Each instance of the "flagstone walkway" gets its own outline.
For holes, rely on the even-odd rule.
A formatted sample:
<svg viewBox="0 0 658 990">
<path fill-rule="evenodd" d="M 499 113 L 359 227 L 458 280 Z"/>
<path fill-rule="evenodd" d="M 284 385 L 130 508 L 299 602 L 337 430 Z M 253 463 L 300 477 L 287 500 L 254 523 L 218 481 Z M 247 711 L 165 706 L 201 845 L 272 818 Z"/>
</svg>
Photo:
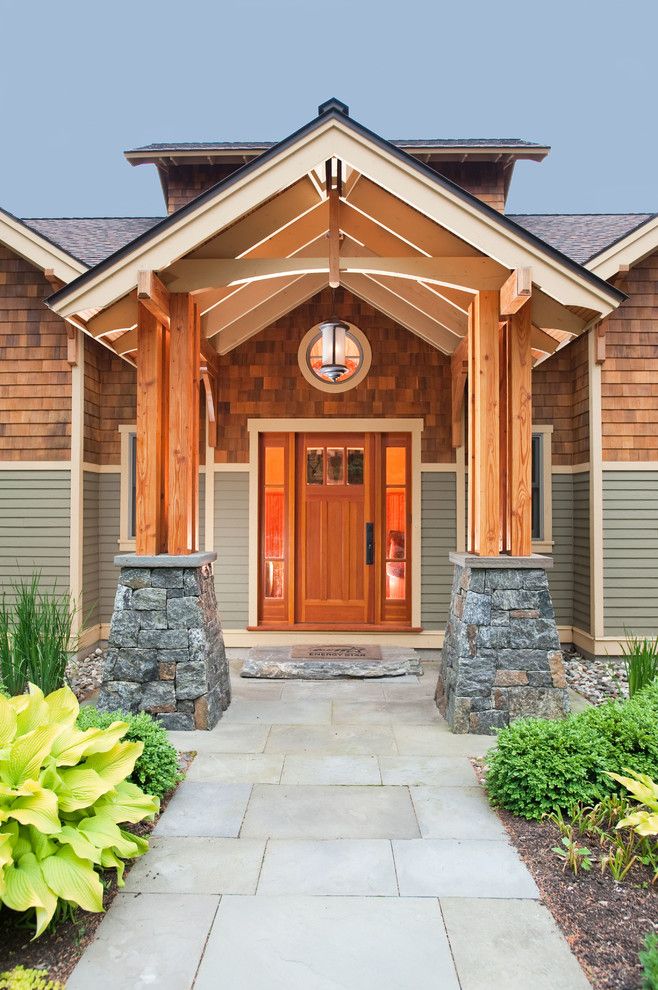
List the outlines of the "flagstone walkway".
<svg viewBox="0 0 658 990">
<path fill-rule="evenodd" d="M 538 902 L 538 890 L 480 789 L 468 757 L 483 755 L 492 743 L 491 737 L 452 736 L 432 702 L 437 668 L 428 663 L 425 676 L 366 682 L 273 682 L 240 680 L 233 663 L 234 703 L 211 733 L 170 733 L 177 748 L 198 750 L 197 758 L 155 829 L 151 850 L 135 865 L 68 984 L 69 990 L 130 990 L 150 987 L 166 990 L 458 990 L 587 990 L 589 984 L 546 908 Z"/>
</svg>

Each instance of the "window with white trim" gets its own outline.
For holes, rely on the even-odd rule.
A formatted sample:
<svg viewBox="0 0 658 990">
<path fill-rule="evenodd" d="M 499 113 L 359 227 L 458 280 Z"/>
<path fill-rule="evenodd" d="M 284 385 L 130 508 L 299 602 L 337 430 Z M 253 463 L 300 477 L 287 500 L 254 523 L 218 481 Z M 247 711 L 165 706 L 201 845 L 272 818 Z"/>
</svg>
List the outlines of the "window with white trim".
<svg viewBox="0 0 658 990">
<path fill-rule="evenodd" d="M 535 549 L 551 550 L 552 544 L 552 461 L 551 446 L 553 426 L 533 426 L 532 441 L 531 495 L 532 499 L 531 517 L 532 523 L 532 539 Z"/>
<path fill-rule="evenodd" d="M 123 425 L 119 427 L 121 438 L 121 469 L 120 492 L 120 525 L 119 548 L 123 551 L 129 551 L 134 550 L 136 534 L 136 429 L 134 425 Z"/>
</svg>

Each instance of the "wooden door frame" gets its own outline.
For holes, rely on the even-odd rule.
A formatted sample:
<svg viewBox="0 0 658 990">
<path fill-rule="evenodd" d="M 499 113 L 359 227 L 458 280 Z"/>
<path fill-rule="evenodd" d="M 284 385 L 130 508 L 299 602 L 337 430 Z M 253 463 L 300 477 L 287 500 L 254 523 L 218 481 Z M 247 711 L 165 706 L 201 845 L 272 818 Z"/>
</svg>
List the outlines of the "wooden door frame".
<svg viewBox="0 0 658 990">
<path fill-rule="evenodd" d="M 249 579 L 248 629 L 258 629 L 259 585 L 259 501 L 260 495 L 259 456 L 261 433 L 350 433 L 409 433 L 411 442 L 411 564 L 411 629 L 421 629 L 421 436 L 423 429 L 423 420 L 408 418 L 367 418 L 357 419 L 331 418 L 287 419 L 249 419 L 247 424 L 249 439 Z M 376 626 L 372 631 L 388 632 L 386 626 Z"/>
</svg>

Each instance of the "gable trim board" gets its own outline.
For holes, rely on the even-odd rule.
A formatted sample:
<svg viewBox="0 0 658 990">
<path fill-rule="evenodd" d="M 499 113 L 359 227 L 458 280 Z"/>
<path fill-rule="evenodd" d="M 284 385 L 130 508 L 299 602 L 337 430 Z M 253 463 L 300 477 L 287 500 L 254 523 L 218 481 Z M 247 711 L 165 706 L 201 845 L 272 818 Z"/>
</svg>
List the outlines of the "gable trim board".
<svg viewBox="0 0 658 990">
<path fill-rule="evenodd" d="M 508 268 L 534 267 L 543 291 L 564 303 L 594 310 L 603 316 L 615 309 L 625 295 L 467 192 L 341 113 L 332 111 L 316 119 L 188 204 L 49 298 L 46 303 L 61 316 L 70 317 L 81 312 L 106 307 L 134 289 L 138 269 L 161 271 L 249 211 L 277 194 L 328 159 L 337 156 L 436 222 Z"/>
<path fill-rule="evenodd" d="M 52 269 L 56 278 L 65 283 L 69 283 L 87 270 L 86 265 L 6 211 L 0 208 L 0 241 L 20 256 L 43 271 Z"/>
<path fill-rule="evenodd" d="M 627 235 L 607 247 L 593 258 L 585 263 L 585 267 L 602 278 L 608 279 L 620 272 L 638 263 L 658 248 L 658 215 L 654 215 Z"/>
</svg>

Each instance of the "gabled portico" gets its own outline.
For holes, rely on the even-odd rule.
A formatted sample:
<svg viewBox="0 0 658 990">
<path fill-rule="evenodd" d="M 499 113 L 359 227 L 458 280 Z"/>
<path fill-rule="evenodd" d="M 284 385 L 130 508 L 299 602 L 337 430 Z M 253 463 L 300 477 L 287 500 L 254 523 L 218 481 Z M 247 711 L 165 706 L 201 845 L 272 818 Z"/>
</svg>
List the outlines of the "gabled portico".
<svg viewBox="0 0 658 990">
<path fill-rule="evenodd" d="M 532 367 L 617 307 L 622 294 L 544 244 L 494 210 L 353 121 L 342 104 L 329 103 L 309 125 L 273 147 L 50 298 L 52 309 L 137 367 L 137 556 L 148 557 L 187 556 L 197 553 L 199 452 L 203 440 L 211 457 L 221 422 L 222 387 L 221 359 L 330 285 L 366 302 L 451 361 L 450 427 L 453 450 L 463 449 L 465 427 L 468 474 L 467 552 L 482 558 L 528 558 L 532 555 L 531 520 Z M 299 623 L 292 594 L 288 626 Z M 202 433 L 201 396 L 205 413 L 205 438 Z M 412 570 L 419 563 L 400 558 Z M 326 417 L 328 434 L 335 412 Z M 411 475 L 408 495 L 413 502 Z"/>
</svg>

